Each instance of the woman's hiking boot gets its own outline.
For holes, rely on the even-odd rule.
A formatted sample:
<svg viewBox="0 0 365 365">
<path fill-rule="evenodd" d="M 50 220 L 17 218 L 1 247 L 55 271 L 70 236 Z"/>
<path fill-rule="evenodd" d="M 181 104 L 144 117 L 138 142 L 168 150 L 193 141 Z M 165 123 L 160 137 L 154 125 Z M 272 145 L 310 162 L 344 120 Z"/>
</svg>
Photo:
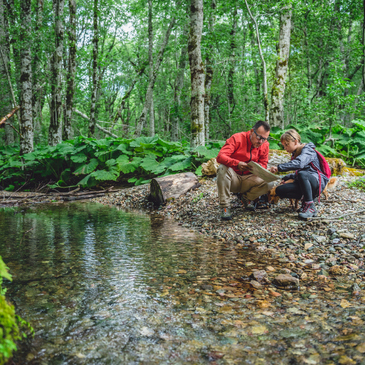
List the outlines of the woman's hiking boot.
<svg viewBox="0 0 365 365">
<path fill-rule="evenodd" d="M 303 207 L 302 205 L 302 210 L 299 214 L 298 216 L 300 219 L 304 219 L 306 220 L 309 218 L 315 217 L 317 216 L 317 212 L 315 206 L 313 202 L 304 202 Z"/>
<path fill-rule="evenodd" d="M 226 220 L 227 221 L 232 219 L 232 216 L 230 208 L 221 208 L 221 218 L 222 220 Z"/>
</svg>

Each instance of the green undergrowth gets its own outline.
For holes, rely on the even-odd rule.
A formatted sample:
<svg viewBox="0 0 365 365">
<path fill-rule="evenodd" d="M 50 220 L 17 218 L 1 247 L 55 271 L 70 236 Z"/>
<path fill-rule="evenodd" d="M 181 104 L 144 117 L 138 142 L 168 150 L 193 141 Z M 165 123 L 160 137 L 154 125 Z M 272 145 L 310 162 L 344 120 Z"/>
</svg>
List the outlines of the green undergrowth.
<svg viewBox="0 0 365 365">
<path fill-rule="evenodd" d="M 8 303 L 5 297 L 6 291 L 7 290 L 2 287 L 3 279 L 12 280 L 11 276 L 8 271 L 0 255 L 0 365 L 5 364 L 7 361 L 17 349 L 16 342 L 27 337 L 27 334 L 33 334 L 33 330 L 29 323 L 28 323 L 18 316 L 15 312 L 14 306 Z"/>
<path fill-rule="evenodd" d="M 291 129 L 292 128 L 298 131 L 304 143 L 312 142 L 317 146 L 317 150 L 327 157 L 340 158 L 344 160 L 348 165 L 355 166 L 355 165 L 361 168 L 365 168 L 365 121 L 359 120 L 354 120 L 351 127 L 345 127 L 339 124 L 332 126 L 331 131 L 329 126 L 325 124 L 302 125 L 302 124 L 291 125 L 287 126 L 285 130 Z M 280 137 L 284 131 L 278 127 L 274 127 L 270 134 L 271 138 L 270 145 L 270 149 L 277 149 L 281 148 L 280 141 Z"/>
<path fill-rule="evenodd" d="M 90 138 L 80 137 L 61 143 L 54 147 L 46 146 L 39 146 L 31 153 L 20 156 L 18 147 L 8 146 L 0 148 L 0 184 L 7 190 L 14 190 L 26 184 L 27 188 L 35 188 L 39 182 L 47 182 L 49 187 L 54 188 L 70 187 L 79 185 L 85 188 L 93 187 L 105 181 L 112 182 L 112 181 L 128 183 L 138 185 L 147 183 L 154 177 L 172 174 L 187 171 L 192 171 L 199 175 L 201 174 L 200 164 L 218 155 L 219 150 L 225 142 L 213 142 L 205 146 L 201 146 L 191 151 L 188 146 L 178 142 L 170 142 L 163 140 L 157 136 L 151 137 L 140 137 L 135 139 L 109 138 L 97 140 Z"/>
<path fill-rule="evenodd" d="M 0 147 L 0 185 L 9 191 L 21 188 L 25 189 L 37 189 L 42 184 L 46 184 L 51 188 L 61 188 L 78 186 L 89 188 L 99 185 L 104 182 L 113 182 L 138 185 L 148 183 L 152 178 L 167 175 L 188 171 L 201 175 L 201 164 L 212 158 L 216 157 L 220 149 L 226 141 L 209 142 L 206 146 L 200 146 L 193 150 L 185 143 L 165 141 L 157 135 L 153 137 L 140 137 L 135 139 L 115 138 L 108 138 L 97 140 L 92 138 L 80 137 L 61 143 L 54 147 L 46 146 L 39 146 L 31 153 L 20 156 L 18 146 L 8 146 Z M 289 126 L 285 129 L 295 128 L 300 134 L 303 142 L 313 142 L 326 157 L 342 158 L 347 163 L 353 166 L 365 167 L 365 121 L 353 121 L 352 128 L 346 128 L 340 125 L 334 125 L 330 131 L 328 126 L 314 125 L 297 125 Z M 270 149 L 281 149 L 280 136 L 284 131 L 275 126 L 270 133 Z"/>
</svg>

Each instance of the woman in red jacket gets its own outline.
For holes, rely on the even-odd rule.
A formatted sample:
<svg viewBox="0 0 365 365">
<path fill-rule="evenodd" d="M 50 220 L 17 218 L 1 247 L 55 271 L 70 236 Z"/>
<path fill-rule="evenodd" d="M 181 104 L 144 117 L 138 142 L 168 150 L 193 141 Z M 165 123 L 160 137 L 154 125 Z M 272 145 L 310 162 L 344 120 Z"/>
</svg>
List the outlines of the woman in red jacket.
<svg viewBox="0 0 365 365">
<path fill-rule="evenodd" d="M 217 157 L 217 161 L 220 165 L 217 171 L 217 182 L 219 202 L 221 211 L 221 219 L 228 220 L 232 218 L 230 210 L 230 193 L 241 193 L 241 198 L 247 209 L 254 209 L 249 203 L 255 200 L 262 195 L 267 193 L 271 186 L 260 178 L 250 173 L 247 163 L 251 161 L 256 162 L 266 169 L 269 155 L 269 144 L 267 141 L 270 131 L 270 127 L 268 123 L 264 121 L 258 121 L 249 132 L 236 133 L 230 137 L 220 151 Z"/>
</svg>

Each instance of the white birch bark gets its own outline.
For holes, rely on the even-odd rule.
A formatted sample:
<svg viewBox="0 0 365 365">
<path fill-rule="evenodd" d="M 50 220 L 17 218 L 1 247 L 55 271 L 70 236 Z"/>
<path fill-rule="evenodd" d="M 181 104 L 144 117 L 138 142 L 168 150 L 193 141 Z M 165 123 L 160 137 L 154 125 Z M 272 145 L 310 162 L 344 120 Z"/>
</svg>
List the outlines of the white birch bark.
<svg viewBox="0 0 365 365">
<path fill-rule="evenodd" d="M 7 33 L 8 25 L 6 21 L 5 12 L 5 5 L 3 0 L 0 0 L 0 50 L 1 54 L 0 61 L 0 88 L 2 96 L 0 100 L 0 118 L 4 117 L 7 114 L 13 109 L 11 99 L 11 92 L 8 80 L 9 60 L 9 54 L 10 52 Z M 14 143 L 14 131 L 10 126 L 6 124 L 5 127 L 5 143 L 8 145 Z"/>
<path fill-rule="evenodd" d="M 91 104 L 90 113 L 90 121 L 88 133 L 88 137 L 93 137 L 95 132 L 96 116 L 96 106 L 97 98 L 98 82 L 97 73 L 98 65 L 97 61 L 98 57 L 98 0 L 94 0 L 93 30 L 94 32 L 93 41 L 93 62 L 92 87 Z"/>
<path fill-rule="evenodd" d="M 260 37 L 258 26 L 256 19 L 253 16 L 249 7 L 247 0 L 245 0 L 245 3 L 250 16 L 255 26 L 255 30 L 258 47 L 260 56 L 262 62 L 263 70 L 263 89 L 264 105 L 265 117 L 265 121 L 269 122 L 269 103 L 268 98 L 267 81 L 267 77 L 266 64 L 262 51 Z"/>
<path fill-rule="evenodd" d="M 211 92 L 211 87 L 214 73 L 213 64 L 213 53 L 214 55 L 213 39 L 211 39 L 208 45 L 209 50 L 206 57 L 205 63 L 206 67 L 205 82 L 205 89 L 204 106 L 205 142 L 208 142 L 210 138 L 210 114 Z M 216 0 L 211 0 L 211 14 L 209 20 L 209 31 L 211 35 L 214 32 L 216 4 Z"/>
<path fill-rule="evenodd" d="M 148 0 L 148 6 L 149 10 L 148 15 L 148 25 L 149 47 L 149 81 L 151 81 L 153 77 L 153 66 L 154 68 L 153 61 L 153 33 L 152 14 L 153 16 L 152 0 Z M 155 129 L 154 110 L 153 95 L 153 91 L 151 97 L 151 102 L 149 112 L 149 136 L 154 136 L 155 134 Z"/>
<path fill-rule="evenodd" d="M 42 95 L 43 91 L 41 85 L 41 64 L 40 59 L 42 36 L 42 32 L 41 30 L 43 18 L 43 7 L 44 3 L 43 0 L 37 0 L 36 25 L 34 30 L 34 34 L 33 61 L 33 67 L 32 71 L 33 75 L 33 95 L 32 99 L 33 115 L 33 123 L 35 134 L 36 144 L 37 142 L 37 137 L 40 133 L 41 127 L 42 99 Z"/>
<path fill-rule="evenodd" d="M 191 113 L 191 148 L 195 148 L 197 146 L 205 146 L 204 115 L 204 105 L 205 83 L 205 76 L 201 54 L 201 42 L 203 23 L 203 0 L 191 0 L 190 9 L 190 28 L 188 44 L 189 61 L 190 65 L 191 79 L 191 99 L 190 103 Z"/>
<path fill-rule="evenodd" d="M 144 106 L 136 127 L 135 138 L 140 136 L 147 118 L 147 114 L 150 109 L 153 91 L 154 86 L 160 66 L 162 62 L 164 53 L 169 40 L 170 35 L 173 28 L 176 22 L 175 16 L 173 16 L 170 21 L 168 28 L 166 32 L 154 65 L 152 78 L 149 81 L 146 94 Z M 177 2 L 177 8 L 180 4 L 180 2 Z"/>
<path fill-rule="evenodd" d="M 31 57 L 31 41 L 30 37 L 31 33 L 31 0 L 22 0 L 21 5 L 21 17 L 22 21 L 21 26 L 22 43 L 21 54 L 21 109 L 20 132 L 22 136 L 20 139 L 20 154 L 28 153 L 33 151 L 33 137 L 34 139 L 33 131 L 32 108 L 32 80 Z"/>
<path fill-rule="evenodd" d="M 270 124 L 273 126 L 279 126 L 284 128 L 284 97 L 288 67 L 290 50 L 291 20 L 292 12 L 291 5 L 282 9 L 280 20 L 280 26 L 279 41 L 277 47 L 277 56 L 275 77 L 272 89 L 272 101 L 270 115 Z"/>
<path fill-rule="evenodd" d="M 55 49 L 51 65 L 51 114 L 49 130 L 48 143 L 50 146 L 54 146 L 62 141 L 62 121 L 61 117 L 62 111 L 62 83 L 63 51 L 64 29 L 63 20 L 64 0 L 53 0 L 53 6 L 55 29 Z"/>
<path fill-rule="evenodd" d="M 174 91 L 174 109 L 172 118 L 171 133 L 171 141 L 179 141 L 179 131 L 180 113 L 181 101 L 180 96 L 181 98 L 181 93 L 184 83 L 184 77 L 186 65 L 186 61 L 188 50 L 187 45 L 182 47 L 178 66 L 178 70 L 177 75 L 175 80 Z M 185 28 L 184 33 L 184 39 L 187 39 L 188 35 L 188 28 Z"/>
<path fill-rule="evenodd" d="M 75 84 L 74 80 L 76 72 L 76 25 L 76 0 L 69 0 L 70 23 L 68 28 L 69 48 L 69 55 L 67 76 L 66 97 L 66 102 L 64 124 L 64 137 L 66 140 L 72 138 L 72 121 L 73 101 L 75 89 Z"/>
</svg>

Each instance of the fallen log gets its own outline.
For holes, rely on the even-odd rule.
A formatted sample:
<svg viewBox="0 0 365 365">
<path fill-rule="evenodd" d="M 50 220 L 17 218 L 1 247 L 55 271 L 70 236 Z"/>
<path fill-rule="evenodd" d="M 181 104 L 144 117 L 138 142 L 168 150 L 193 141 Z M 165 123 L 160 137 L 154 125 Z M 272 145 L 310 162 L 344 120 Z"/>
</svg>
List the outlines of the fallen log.
<svg viewBox="0 0 365 365">
<path fill-rule="evenodd" d="M 149 200 L 153 202 L 157 205 L 163 204 L 172 199 L 176 199 L 190 190 L 196 188 L 200 186 L 197 176 L 191 172 L 186 172 L 188 173 L 183 173 L 156 178 L 151 180 L 150 187 L 150 193 Z"/>
</svg>

